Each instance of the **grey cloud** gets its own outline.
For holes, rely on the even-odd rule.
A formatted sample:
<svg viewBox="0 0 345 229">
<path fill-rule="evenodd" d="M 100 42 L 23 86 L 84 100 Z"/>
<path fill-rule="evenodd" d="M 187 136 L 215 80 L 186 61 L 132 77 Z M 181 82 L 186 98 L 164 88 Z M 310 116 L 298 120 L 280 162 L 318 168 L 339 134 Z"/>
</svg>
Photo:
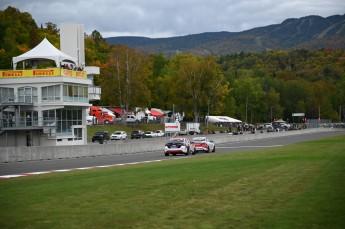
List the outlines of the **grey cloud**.
<svg viewBox="0 0 345 229">
<path fill-rule="evenodd" d="M 312 0 L 219 0 L 177 0 L 173 1 L 163 0 L 129 0 L 125 1 L 121 0 L 77 0 L 73 1 L 63 0 L 32 0 L 28 1 L 14 0 L 3 0 L 0 4 L 0 9 L 3 10 L 9 6 L 17 7 L 21 12 L 29 12 L 33 17 L 38 25 L 48 22 L 52 22 L 58 24 L 63 23 L 74 22 L 84 24 L 86 32 L 89 34 L 94 30 L 98 30 L 104 37 L 123 35 L 137 35 L 151 37 L 161 37 L 185 35 L 205 32 L 224 31 L 236 32 L 260 26 L 279 23 L 288 18 L 294 18 L 312 15 L 328 16 L 336 14 L 345 14 L 345 2 L 341 0 L 318 1 Z"/>
</svg>

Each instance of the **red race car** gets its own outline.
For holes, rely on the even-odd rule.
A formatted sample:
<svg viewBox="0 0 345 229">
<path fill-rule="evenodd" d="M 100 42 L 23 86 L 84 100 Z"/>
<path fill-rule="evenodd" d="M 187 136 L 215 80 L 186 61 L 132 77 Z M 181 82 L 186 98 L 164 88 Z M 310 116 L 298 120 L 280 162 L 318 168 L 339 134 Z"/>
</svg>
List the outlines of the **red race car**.
<svg viewBox="0 0 345 229">
<path fill-rule="evenodd" d="M 208 153 L 212 151 L 213 152 L 215 152 L 216 148 L 215 144 L 213 141 L 206 137 L 195 137 L 191 142 L 191 147 L 193 150 L 193 154 L 194 154 L 200 151 L 203 151 Z"/>
</svg>

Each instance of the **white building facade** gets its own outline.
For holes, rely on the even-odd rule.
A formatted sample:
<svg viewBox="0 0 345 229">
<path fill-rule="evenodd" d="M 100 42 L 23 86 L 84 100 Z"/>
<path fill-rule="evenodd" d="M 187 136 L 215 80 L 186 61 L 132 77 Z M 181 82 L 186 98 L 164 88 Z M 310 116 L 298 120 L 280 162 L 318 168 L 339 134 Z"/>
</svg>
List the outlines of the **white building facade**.
<svg viewBox="0 0 345 229">
<path fill-rule="evenodd" d="M 44 39 L 41 43 L 32 50 L 20 56 L 13 58 L 14 70 L 8 70 L 0 71 L 0 147 L 35 146 L 83 145 L 87 143 L 86 114 L 91 104 L 89 104 L 89 92 L 93 93 L 92 98 L 100 99 L 100 88 L 93 87 L 92 82 L 92 77 L 98 71 L 94 71 L 88 76 L 84 68 L 80 68 L 75 58 L 71 57 L 57 49 L 52 48 L 48 40 Z M 52 60 L 56 67 L 40 68 L 40 63 Z"/>
</svg>

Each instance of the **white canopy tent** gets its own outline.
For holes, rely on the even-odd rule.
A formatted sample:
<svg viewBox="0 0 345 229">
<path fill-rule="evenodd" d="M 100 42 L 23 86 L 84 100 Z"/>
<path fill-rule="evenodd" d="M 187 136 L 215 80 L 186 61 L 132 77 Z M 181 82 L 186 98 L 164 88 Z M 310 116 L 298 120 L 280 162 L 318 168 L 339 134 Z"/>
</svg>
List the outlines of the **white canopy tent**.
<svg viewBox="0 0 345 229">
<path fill-rule="evenodd" d="M 77 61 L 77 59 L 70 56 L 62 52 L 51 44 L 46 38 L 44 38 L 41 43 L 31 50 L 21 55 L 12 58 L 13 64 L 13 69 L 16 70 L 17 64 L 19 62 L 24 61 L 31 61 L 33 66 L 39 62 L 41 62 L 49 60 L 55 61 L 56 65 L 56 67 L 61 67 L 61 62 L 67 62 L 76 65 Z"/>
<path fill-rule="evenodd" d="M 208 120 L 208 122 L 215 123 L 240 123 L 243 121 L 236 119 L 226 116 L 207 116 Z"/>
</svg>

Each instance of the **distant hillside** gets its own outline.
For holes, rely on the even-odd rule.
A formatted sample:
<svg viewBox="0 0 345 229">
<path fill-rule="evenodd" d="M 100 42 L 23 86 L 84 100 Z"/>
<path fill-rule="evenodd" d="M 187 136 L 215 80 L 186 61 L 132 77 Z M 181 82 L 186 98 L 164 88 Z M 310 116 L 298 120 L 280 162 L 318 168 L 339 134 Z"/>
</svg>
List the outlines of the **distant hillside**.
<svg viewBox="0 0 345 229">
<path fill-rule="evenodd" d="M 191 53 L 199 55 L 204 55 L 208 54 L 217 55 L 237 53 L 242 51 L 247 52 L 253 52 L 267 50 L 276 50 L 274 49 L 284 50 L 302 48 L 313 50 L 322 48 L 345 49 L 345 14 L 343 15 L 336 15 L 325 18 L 318 16 L 309 16 L 296 19 L 288 19 L 279 24 L 269 25 L 264 27 L 260 27 L 240 32 L 211 32 L 177 37 L 165 38 L 126 37 L 113 37 L 105 38 L 108 44 L 124 44 L 144 51 L 148 53 L 162 53 L 168 56 L 172 55 L 178 52 Z"/>
</svg>

